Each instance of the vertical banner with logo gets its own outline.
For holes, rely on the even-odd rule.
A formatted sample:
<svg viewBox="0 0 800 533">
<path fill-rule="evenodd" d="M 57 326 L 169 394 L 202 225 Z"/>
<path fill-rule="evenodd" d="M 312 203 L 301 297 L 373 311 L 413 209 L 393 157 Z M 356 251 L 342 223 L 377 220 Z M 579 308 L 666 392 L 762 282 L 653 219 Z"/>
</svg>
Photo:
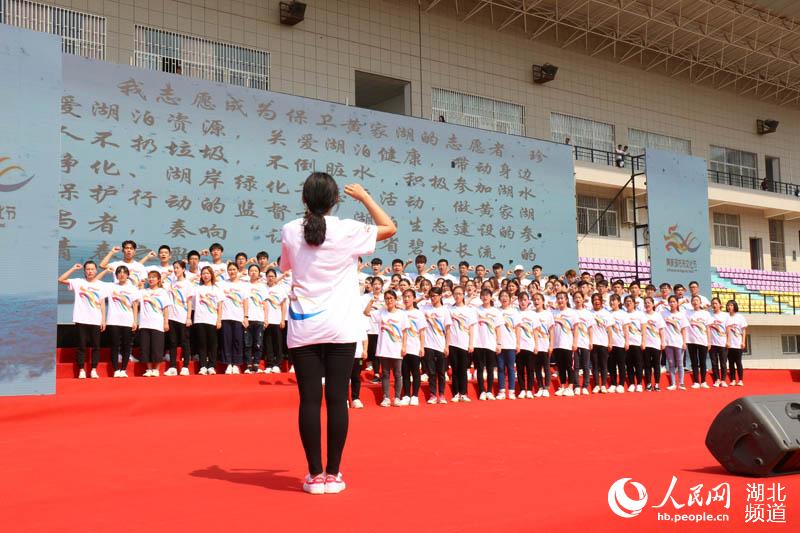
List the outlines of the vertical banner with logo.
<svg viewBox="0 0 800 533">
<path fill-rule="evenodd" d="M 61 95 L 61 46 L 59 37 L 0 25 L 0 174 L 0 395 L 51 394 L 55 391 L 56 301 L 58 235 L 57 227 L 60 143 L 59 126 L 59 106 Z"/>
<path fill-rule="evenodd" d="M 703 294 L 710 296 L 711 281 L 710 268 L 710 243 L 708 213 L 708 189 L 706 165 L 702 158 L 647 148 L 646 157 L 648 206 L 650 245 L 651 276 L 654 283 L 668 282 L 672 284 L 680 283 L 687 287 L 691 280 L 699 281 Z"/>
</svg>

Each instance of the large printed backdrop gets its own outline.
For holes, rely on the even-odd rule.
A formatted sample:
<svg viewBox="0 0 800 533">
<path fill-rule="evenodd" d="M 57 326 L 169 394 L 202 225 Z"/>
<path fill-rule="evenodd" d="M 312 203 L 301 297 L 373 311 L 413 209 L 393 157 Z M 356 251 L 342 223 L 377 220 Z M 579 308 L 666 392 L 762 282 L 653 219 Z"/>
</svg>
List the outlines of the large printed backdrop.
<svg viewBox="0 0 800 533">
<path fill-rule="evenodd" d="M 537 262 L 556 272 L 575 265 L 577 256 L 573 168 L 569 148 L 554 143 L 367 110 L 66 56 L 64 60 L 64 93 L 61 104 L 62 178 L 59 194 L 59 252 L 61 267 L 89 258 L 99 259 L 114 245 L 130 237 L 146 249 L 169 243 L 176 257 L 218 241 L 224 244 L 227 257 L 241 250 L 251 255 L 262 249 L 278 254 L 280 226 L 302 214 L 299 190 L 303 179 L 313 170 L 329 172 L 341 184 L 360 181 L 399 224 L 398 236 L 380 244 L 376 254 L 386 261 L 395 257 L 410 258 L 417 254 L 486 263 Z M 369 220 L 366 211 L 348 198 L 339 207 L 337 215 Z M 69 295 L 62 292 L 60 302 L 69 302 Z M 62 311 L 60 321 L 70 321 Z"/>
</svg>

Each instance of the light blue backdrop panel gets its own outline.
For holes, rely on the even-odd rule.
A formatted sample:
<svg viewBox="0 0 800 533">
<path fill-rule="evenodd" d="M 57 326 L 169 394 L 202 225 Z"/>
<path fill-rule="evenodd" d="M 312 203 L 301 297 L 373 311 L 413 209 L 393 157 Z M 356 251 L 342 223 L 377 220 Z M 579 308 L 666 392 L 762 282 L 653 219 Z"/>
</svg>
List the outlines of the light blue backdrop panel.
<svg viewBox="0 0 800 533">
<path fill-rule="evenodd" d="M 59 179 L 59 101 L 62 92 L 60 38 L 0 25 L 0 155 L 0 395 L 50 394 L 55 391 L 56 312 L 57 198 Z"/>
<path fill-rule="evenodd" d="M 653 149 L 646 149 L 647 186 L 650 244 L 651 277 L 654 283 L 668 282 L 672 284 L 680 283 L 687 287 L 690 281 L 695 280 L 700 283 L 702 293 L 710 297 L 711 289 L 709 220 L 708 210 L 708 189 L 706 165 L 702 158 Z"/>
<path fill-rule="evenodd" d="M 169 243 L 177 256 L 221 241 L 228 259 L 241 250 L 252 256 L 261 249 L 278 255 L 280 226 L 302 214 L 299 190 L 303 179 L 313 170 L 330 172 L 341 185 L 360 181 L 399 224 L 398 236 L 379 244 L 376 254 L 387 264 L 395 257 L 410 259 L 422 252 L 433 262 L 440 257 L 485 264 L 523 262 L 529 269 L 535 261 L 555 273 L 575 266 L 577 258 L 573 164 L 569 147 L 544 141 L 350 107 L 288 95 L 249 89 L 67 56 L 64 60 L 64 94 L 62 104 L 62 177 L 59 220 L 61 267 L 86 258 L 100 259 L 110 247 L 130 237 L 146 249 Z M 347 197 L 338 208 L 338 216 L 369 219 L 364 209 Z"/>
</svg>

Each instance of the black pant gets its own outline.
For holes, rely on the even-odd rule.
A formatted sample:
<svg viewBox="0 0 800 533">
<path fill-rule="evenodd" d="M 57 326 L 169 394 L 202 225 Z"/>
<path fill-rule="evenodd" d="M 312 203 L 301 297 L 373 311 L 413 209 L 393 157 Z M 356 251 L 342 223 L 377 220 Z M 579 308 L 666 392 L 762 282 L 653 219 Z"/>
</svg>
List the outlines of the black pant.
<svg viewBox="0 0 800 533">
<path fill-rule="evenodd" d="M 556 362 L 558 369 L 559 378 L 561 387 L 563 387 L 570 383 L 574 383 L 574 375 L 572 351 L 568 349 L 555 348 L 553 352 L 556 358 Z"/>
<path fill-rule="evenodd" d="M 279 366 L 282 362 L 283 358 L 282 335 L 282 331 L 279 324 L 266 324 L 263 336 L 263 349 L 265 364 L 268 367 Z"/>
<path fill-rule="evenodd" d="M 113 371 L 122 370 L 126 370 L 130 359 L 132 347 L 132 327 L 111 325 L 106 327 L 109 333 L 111 342 L 111 360 Z M 121 353 L 122 358 L 121 365 L 118 357 Z"/>
<path fill-rule="evenodd" d="M 443 352 L 429 348 L 425 348 L 425 354 L 426 370 L 429 377 L 429 381 L 430 393 L 435 396 L 444 395 L 445 391 L 445 372 L 447 362 Z"/>
<path fill-rule="evenodd" d="M 623 347 L 613 346 L 609 359 L 610 359 L 609 367 L 610 383 L 611 386 L 624 385 L 626 375 L 627 359 L 627 352 Z"/>
<path fill-rule="evenodd" d="M 629 385 L 643 384 L 643 352 L 641 346 L 635 345 L 631 345 L 628 350 L 627 359 L 627 373 Z"/>
<path fill-rule="evenodd" d="M 199 356 L 199 366 L 202 368 L 214 368 L 217 360 L 218 342 L 218 333 L 215 325 L 201 323 L 193 325 L 191 329 L 196 332 L 197 345 L 197 349 Z"/>
<path fill-rule="evenodd" d="M 535 357 L 532 351 L 526 350 L 521 350 L 516 354 L 517 381 L 519 384 L 519 390 L 523 391 L 527 390 L 532 392 L 534 385 L 534 359 Z"/>
<path fill-rule="evenodd" d="M 467 394 L 467 373 L 469 362 L 469 355 L 467 350 L 454 346 L 449 346 L 449 358 L 453 369 L 452 382 L 453 394 Z"/>
<path fill-rule="evenodd" d="M 370 361 L 372 365 L 374 374 L 377 377 L 380 373 L 380 362 L 376 354 L 378 335 L 376 334 L 368 334 L 368 361 Z"/>
<path fill-rule="evenodd" d="M 323 472 L 321 446 L 321 407 L 323 390 L 321 379 L 325 377 L 325 386 L 324 390 L 327 416 L 327 439 L 328 461 L 324 472 L 335 475 L 339 473 L 341 459 L 348 431 L 347 389 L 354 362 L 356 343 L 325 343 L 294 348 L 290 350 L 295 367 L 300 400 L 299 413 L 299 429 L 308 465 L 309 475 L 315 476 Z"/>
<path fill-rule="evenodd" d="M 550 367 L 549 362 L 550 358 L 548 352 L 537 352 L 535 355 L 535 359 L 534 363 L 536 378 L 538 384 L 539 390 L 548 390 L 551 382 L 550 373 Z"/>
<path fill-rule="evenodd" d="M 351 372 L 350 378 L 351 396 L 352 400 L 360 399 L 361 382 L 361 378 L 362 360 L 359 358 L 355 358 Z"/>
<path fill-rule="evenodd" d="M 244 358 L 245 364 L 249 367 L 258 367 L 259 363 L 259 359 L 262 349 L 262 340 L 264 327 L 264 323 L 260 321 L 250 321 L 247 328 L 244 331 Z"/>
<path fill-rule="evenodd" d="M 243 361 L 243 348 L 244 332 L 243 323 L 237 320 L 222 320 L 222 328 L 223 348 L 222 353 L 223 359 L 223 363 L 230 365 L 241 365 Z"/>
<path fill-rule="evenodd" d="M 713 378 L 715 382 L 720 380 L 724 381 L 726 379 L 727 359 L 726 349 L 721 346 L 716 346 L 712 345 L 710 351 Z"/>
<path fill-rule="evenodd" d="M 573 354 L 573 372 L 572 383 L 577 388 L 579 384 L 579 370 L 583 370 L 582 388 L 588 389 L 590 385 L 590 378 L 589 365 L 590 353 L 588 348 L 578 348 Z"/>
<path fill-rule="evenodd" d="M 497 358 L 496 353 L 493 349 L 479 348 L 475 348 L 473 354 L 477 376 L 478 393 L 493 393 L 494 371 L 497 365 Z M 486 372 L 486 380 L 484 380 L 484 369 Z"/>
<path fill-rule="evenodd" d="M 602 387 L 606 386 L 608 375 L 608 363 L 609 355 L 607 346 L 594 344 L 591 353 L 591 361 L 595 385 Z"/>
<path fill-rule="evenodd" d="M 87 346 L 91 348 L 91 368 L 94 369 L 98 366 L 100 354 L 100 325 L 77 323 L 75 324 L 78 335 L 78 346 L 76 352 L 76 363 L 79 369 L 84 369 L 85 361 L 85 354 Z"/>
<path fill-rule="evenodd" d="M 418 397 L 420 386 L 420 357 L 415 354 L 407 354 L 402 361 L 402 373 L 403 397 L 409 396 Z"/>
<path fill-rule="evenodd" d="M 727 354 L 729 373 L 731 382 L 738 380 L 743 380 L 742 350 L 738 348 L 727 348 Z"/>
<path fill-rule="evenodd" d="M 145 328 L 139 330 L 140 334 L 140 346 L 142 362 L 153 364 L 158 364 L 163 360 L 165 340 L 165 333 L 161 331 Z"/>
<path fill-rule="evenodd" d="M 644 355 L 645 383 L 650 386 L 652 377 L 654 378 L 653 385 L 658 386 L 660 382 L 661 372 L 661 350 L 653 347 L 646 347 Z"/>
<path fill-rule="evenodd" d="M 687 344 L 691 362 L 693 382 L 701 384 L 705 382 L 707 371 L 706 360 L 708 353 L 708 347 L 704 345 L 695 344 Z"/>
<path fill-rule="evenodd" d="M 168 336 L 169 342 L 170 368 L 177 368 L 177 348 L 181 347 L 181 352 L 183 367 L 188 367 L 191 358 L 190 343 L 190 337 L 189 328 L 186 327 L 185 323 L 171 320 L 170 319 Z"/>
</svg>

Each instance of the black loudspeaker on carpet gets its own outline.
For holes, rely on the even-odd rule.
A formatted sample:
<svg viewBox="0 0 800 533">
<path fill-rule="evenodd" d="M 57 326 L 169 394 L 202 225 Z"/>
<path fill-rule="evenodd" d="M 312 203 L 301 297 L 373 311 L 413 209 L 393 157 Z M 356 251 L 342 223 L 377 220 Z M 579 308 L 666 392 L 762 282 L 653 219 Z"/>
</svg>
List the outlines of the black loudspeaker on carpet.
<svg viewBox="0 0 800 533">
<path fill-rule="evenodd" d="M 717 415 L 709 428 L 706 440 L 706 446 L 723 467 L 732 473 L 758 477 L 800 473 L 800 394 L 741 397 L 729 404 Z"/>
</svg>

